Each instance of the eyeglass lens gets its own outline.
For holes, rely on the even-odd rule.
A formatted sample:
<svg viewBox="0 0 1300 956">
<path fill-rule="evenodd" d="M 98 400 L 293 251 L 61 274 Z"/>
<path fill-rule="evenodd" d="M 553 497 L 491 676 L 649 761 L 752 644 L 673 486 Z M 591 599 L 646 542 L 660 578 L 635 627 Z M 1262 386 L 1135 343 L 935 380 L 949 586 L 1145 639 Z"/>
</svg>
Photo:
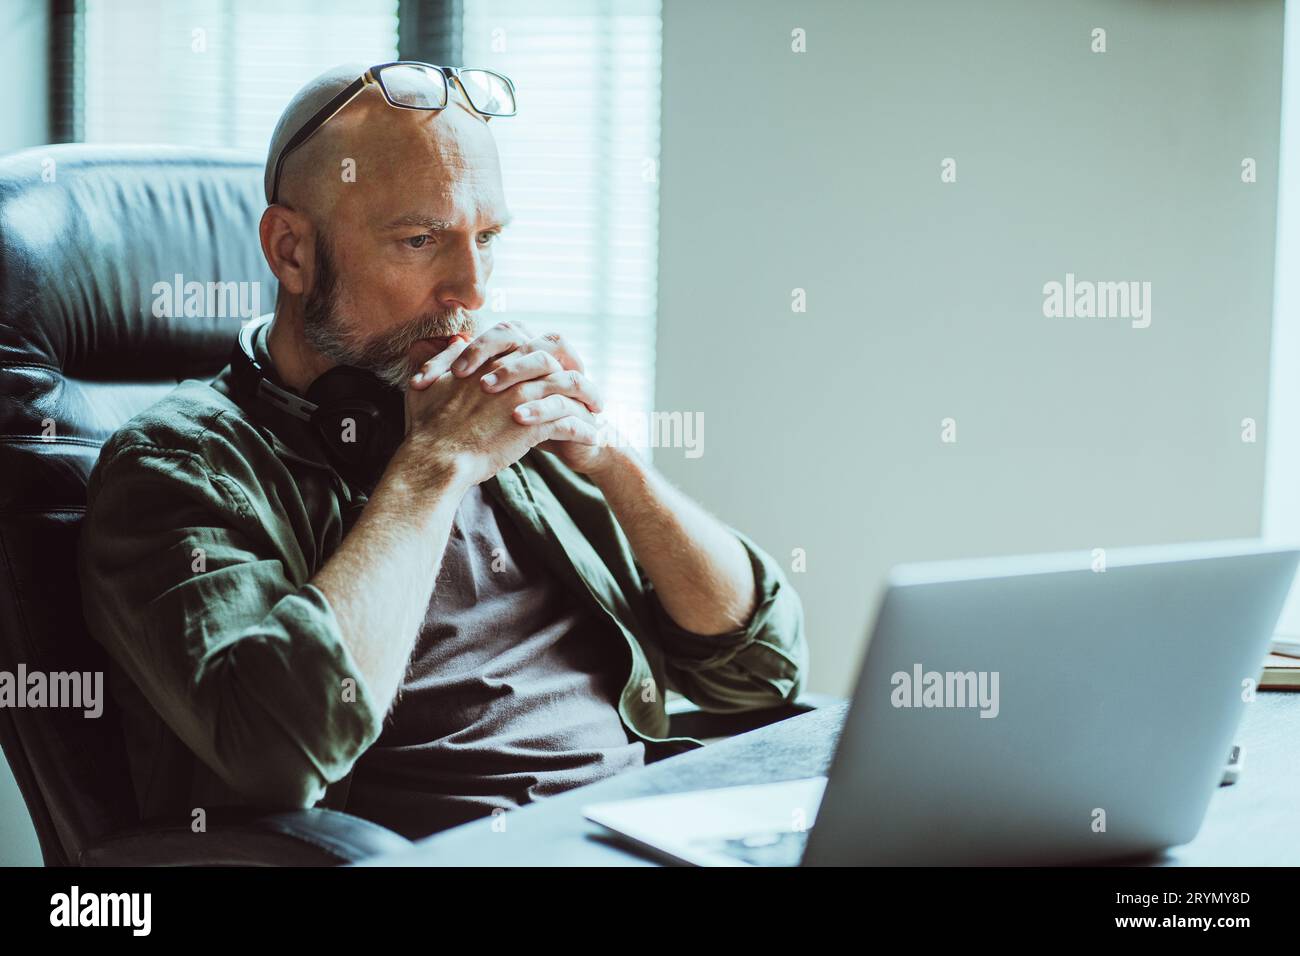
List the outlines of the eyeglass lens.
<svg viewBox="0 0 1300 956">
<path fill-rule="evenodd" d="M 440 70 L 413 64 L 400 64 L 383 68 L 379 77 L 390 100 L 399 105 L 420 109 L 438 109 L 446 106 L 447 88 Z M 459 77 L 472 106 L 480 112 L 489 115 L 512 114 L 515 110 L 514 98 L 508 85 L 502 77 L 488 71 L 471 69 L 461 71 Z"/>
<path fill-rule="evenodd" d="M 390 100 L 399 105 L 421 109 L 438 109 L 446 106 L 447 88 L 440 71 L 417 65 L 402 64 L 383 68 L 379 78 Z"/>
<path fill-rule="evenodd" d="M 461 70 L 459 76 L 473 106 L 482 113 L 496 115 L 513 113 L 516 107 L 511 89 L 501 76 L 486 70 Z"/>
</svg>

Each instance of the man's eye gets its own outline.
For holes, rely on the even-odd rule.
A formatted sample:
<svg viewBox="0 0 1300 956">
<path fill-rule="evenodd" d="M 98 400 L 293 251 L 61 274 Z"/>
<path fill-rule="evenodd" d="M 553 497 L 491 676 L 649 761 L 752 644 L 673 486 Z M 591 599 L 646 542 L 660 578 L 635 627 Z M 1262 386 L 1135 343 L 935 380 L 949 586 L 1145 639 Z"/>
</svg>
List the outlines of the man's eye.
<svg viewBox="0 0 1300 956">
<path fill-rule="evenodd" d="M 490 244 L 497 237 L 498 233 L 494 232 L 487 233 L 479 234 L 478 240 L 480 245 L 485 246 Z"/>
<path fill-rule="evenodd" d="M 410 247 L 416 249 L 422 248 L 430 237 L 426 233 L 406 238 L 404 241 L 409 244 Z"/>
</svg>

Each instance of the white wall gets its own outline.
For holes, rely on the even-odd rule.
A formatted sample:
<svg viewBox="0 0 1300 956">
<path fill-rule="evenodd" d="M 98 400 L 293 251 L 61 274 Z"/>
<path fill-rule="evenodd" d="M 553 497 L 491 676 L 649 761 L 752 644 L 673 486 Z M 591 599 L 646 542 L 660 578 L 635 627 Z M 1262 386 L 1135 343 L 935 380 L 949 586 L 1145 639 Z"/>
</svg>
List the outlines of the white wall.
<svg viewBox="0 0 1300 956">
<path fill-rule="evenodd" d="M 1271 356 L 1270 426 L 1268 433 L 1263 532 L 1270 540 L 1288 543 L 1300 541 L 1300 333 L 1300 229 L 1300 87 L 1300 7 L 1293 3 L 1287 10 L 1278 215 L 1275 293 Z M 1292 635 L 1300 634 L 1300 584 L 1295 585 L 1285 608 L 1277 630 Z"/>
<path fill-rule="evenodd" d="M 706 453 L 696 460 L 662 449 L 654 460 L 671 478 L 788 563 L 792 548 L 807 549 L 807 572 L 791 575 L 807 607 L 813 651 L 812 690 L 849 693 L 883 573 L 897 561 L 1248 536 L 1260 533 L 1267 407 L 1282 36 L 1281 0 L 1155 2 L 1151 0 L 811 2 L 666 0 L 665 13 L 657 409 L 703 411 Z M 1139 330 L 1123 319 L 1045 319 L 1042 286 L 1069 273 L 1091 280 L 1151 281 L 1152 325 Z M 943 158 L 957 159 L 957 183 L 939 182 Z M 806 289 L 807 314 L 791 313 L 791 289 Z M 791 29 L 806 29 L 807 53 L 791 53 Z M 940 442 L 940 421 L 956 419 L 957 443 Z M 1092 28 L 1107 30 L 1107 53 L 1090 51 Z M 1261 441 L 1242 442 L 1241 421 L 1256 419 Z M 1242 158 L 1257 160 L 1258 182 L 1241 182 Z"/>
<path fill-rule="evenodd" d="M 4 63 L 6 89 L 0 100 L 0 154 L 48 142 L 48 0 L 0 0 L 0 63 Z"/>
</svg>

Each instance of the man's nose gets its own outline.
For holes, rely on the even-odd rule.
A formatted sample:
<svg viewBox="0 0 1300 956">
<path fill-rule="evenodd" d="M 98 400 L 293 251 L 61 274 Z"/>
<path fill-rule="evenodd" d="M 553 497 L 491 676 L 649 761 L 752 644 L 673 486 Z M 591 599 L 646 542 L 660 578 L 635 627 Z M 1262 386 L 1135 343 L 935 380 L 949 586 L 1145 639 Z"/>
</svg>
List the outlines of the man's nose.
<svg viewBox="0 0 1300 956">
<path fill-rule="evenodd" d="M 481 309 L 485 303 L 487 272 L 483 258 L 484 254 L 472 239 L 467 243 L 457 243 L 453 249 L 448 249 L 444 259 L 441 280 L 435 290 L 440 305 L 445 309 L 459 309 L 472 312 Z"/>
</svg>

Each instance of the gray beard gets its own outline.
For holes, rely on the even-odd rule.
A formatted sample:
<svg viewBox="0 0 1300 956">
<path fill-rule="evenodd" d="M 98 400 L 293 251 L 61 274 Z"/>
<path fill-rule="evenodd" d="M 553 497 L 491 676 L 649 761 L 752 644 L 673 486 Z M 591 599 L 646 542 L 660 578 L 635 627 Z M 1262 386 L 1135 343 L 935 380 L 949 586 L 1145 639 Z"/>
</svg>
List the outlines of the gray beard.
<svg viewBox="0 0 1300 956">
<path fill-rule="evenodd" d="M 327 316 L 305 320 L 305 337 L 315 350 L 337 364 L 353 366 L 370 372 L 389 385 L 404 390 L 409 386 L 409 379 L 415 372 L 408 351 L 420 339 L 452 335 L 473 328 L 459 313 L 426 315 L 395 330 L 385 333 L 382 338 L 367 341 L 354 334 L 349 324 L 332 308 Z"/>
<path fill-rule="evenodd" d="M 337 277 L 323 235 L 318 231 L 316 243 L 317 276 L 315 284 L 304 300 L 304 337 L 318 353 L 337 364 L 353 366 L 370 372 L 390 386 L 403 390 L 409 388 L 409 380 L 416 370 L 408 353 L 413 344 L 421 339 L 451 336 L 462 332 L 473 333 L 474 323 L 471 315 L 459 309 L 436 313 L 427 313 L 374 339 L 365 339 L 338 309 L 339 294 Z"/>
</svg>

